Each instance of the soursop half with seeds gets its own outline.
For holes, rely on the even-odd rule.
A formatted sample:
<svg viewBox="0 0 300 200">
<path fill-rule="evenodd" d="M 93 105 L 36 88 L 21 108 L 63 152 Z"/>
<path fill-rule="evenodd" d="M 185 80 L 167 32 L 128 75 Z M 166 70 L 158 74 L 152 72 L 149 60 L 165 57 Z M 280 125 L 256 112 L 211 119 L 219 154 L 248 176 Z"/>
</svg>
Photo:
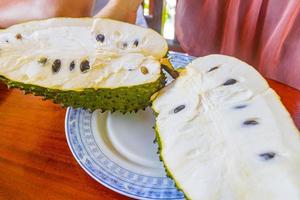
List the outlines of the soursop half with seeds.
<svg viewBox="0 0 300 200">
<path fill-rule="evenodd" d="M 158 92 L 152 106 L 156 114 L 156 127 L 157 137 L 160 147 L 160 155 L 170 176 L 174 179 L 178 187 L 183 191 L 187 198 L 195 200 L 210 200 L 214 199 L 223 200 L 300 200 L 300 141 L 299 132 L 277 95 L 263 78 L 255 69 L 243 62 L 232 57 L 220 55 L 211 55 L 196 59 L 183 70 L 181 70 L 179 78 Z"/>
<path fill-rule="evenodd" d="M 126 112 L 144 108 L 149 105 L 151 95 L 163 87 L 165 81 L 161 68 L 160 59 L 167 53 L 167 43 L 160 35 L 152 30 L 125 23 L 107 19 L 93 18 L 55 18 L 47 20 L 34 21 L 16 25 L 0 31 L 0 79 L 10 87 L 20 88 L 26 92 L 42 96 L 46 99 L 50 99 L 65 106 L 80 107 L 92 110 L 97 109 Z"/>
</svg>

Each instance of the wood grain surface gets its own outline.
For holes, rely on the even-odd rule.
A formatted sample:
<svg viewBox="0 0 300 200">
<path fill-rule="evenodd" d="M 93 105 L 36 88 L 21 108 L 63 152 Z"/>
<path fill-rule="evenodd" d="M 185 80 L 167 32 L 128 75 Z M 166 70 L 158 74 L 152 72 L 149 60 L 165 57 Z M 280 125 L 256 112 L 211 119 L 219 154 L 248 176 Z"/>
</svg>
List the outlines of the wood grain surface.
<svg viewBox="0 0 300 200">
<path fill-rule="evenodd" d="M 103 199 L 107 200 L 114 199 L 129 199 L 112 191 L 111 191 L 95 181 L 84 172 L 74 159 L 68 147 L 65 136 L 64 123 L 65 114 L 66 110 L 54 104 L 50 101 L 42 101 L 40 97 L 36 97 L 31 95 L 23 95 L 21 91 L 17 90 L 9 90 L 2 84 L 0 84 L 0 199 L 73 199 Z M 281 97 L 283 102 L 292 116 L 298 128 L 300 127 L 300 92 L 274 81 L 269 81 L 270 84 Z"/>
</svg>

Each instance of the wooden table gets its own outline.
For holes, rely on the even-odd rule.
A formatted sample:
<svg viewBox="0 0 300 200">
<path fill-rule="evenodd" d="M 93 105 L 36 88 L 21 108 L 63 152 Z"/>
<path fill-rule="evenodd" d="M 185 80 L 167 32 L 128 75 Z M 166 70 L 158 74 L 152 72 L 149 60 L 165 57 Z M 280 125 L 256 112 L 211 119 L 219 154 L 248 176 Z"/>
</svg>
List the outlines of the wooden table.
<svg viewBox="0 0 300 200">
<path fill-rule="evenodd" d="M 64 127 L 65 110 L 49 101 L 42 101 L 40 97 L 35 97 L 31 95 L 23 95 L 21 91 L 17 90 L 7 90 L 5 86 L 0 83 L 0 191 L 0 199 L 96 199 L 129 199 L 106 188 L 87 175 L 76 162 L 71 153 L 67 144 L 65 136 Z M 269 81 L 270 85 L 274 88 L 281 97 L 283 102 L 291 114 L 299 129 L 300 126 L 300 91 L 288 87 L 273 81 Z"/>
</svg>

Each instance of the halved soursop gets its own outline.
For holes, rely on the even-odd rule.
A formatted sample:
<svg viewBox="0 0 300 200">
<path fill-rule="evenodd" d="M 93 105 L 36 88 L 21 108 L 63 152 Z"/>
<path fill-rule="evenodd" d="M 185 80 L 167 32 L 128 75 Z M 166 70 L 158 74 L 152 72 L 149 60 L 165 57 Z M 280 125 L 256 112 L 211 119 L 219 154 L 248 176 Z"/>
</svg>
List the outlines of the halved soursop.
<svg viewBox="0 0 300 200">
<path fill-rule="evenodd" d="M 254 68 L 235 58 L 221 55 L 211 55 L 196 59 L 183 70 L 181 70 L 179 78 L 158 92 L 157 96 L 153 103 L 152 107 L 156 114 L 156 130 L 160 148 L 160 156 L 170 176 L 174 178 L 176 184 L 189 199 L 202 200 L 300 200 L 300 142 L 299 131 L 295 126 L 289 114 L 281 103 L 279 98 L 263 78 Z"/>
<path fill-rule="evenodd" d="M 20 88 L 27 93 L 43 96 L 65 106 L 80 107 L 92 110 L 97 109 L 126 112 L 146 108 L 149 104 L 151 95 L 164 86 L 164 78 L 159 60 L 167 53 L 167 43 L 159 34 L 152 30 L 125 23 L 107 19 L 95 18 L 54 18 L 49 20 L 33 21 L 13 26 L 0 32 L 0 79 L 10 87 Z"/>
</svg>

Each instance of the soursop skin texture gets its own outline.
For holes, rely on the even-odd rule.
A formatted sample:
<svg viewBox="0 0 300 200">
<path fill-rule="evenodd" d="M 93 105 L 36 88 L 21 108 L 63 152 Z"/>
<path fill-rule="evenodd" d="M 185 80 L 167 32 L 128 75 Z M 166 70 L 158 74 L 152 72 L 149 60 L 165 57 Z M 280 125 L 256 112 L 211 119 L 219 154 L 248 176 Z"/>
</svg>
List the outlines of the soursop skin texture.
<svg viewBox="0 0 300 200">
<path fill-rule="evenodd" d="M 113 112 L 118 111 L 124 114 L 128 112 L 136 112 L 141 109 L 144 109 L 150 105 L 150 101 L 151 95 L 164 86 L 165 82 L 165 77 L 162 72 L 161 78 L 155 82 L 136 86 L 128 87 L 121 87 L 113 89 L 106 88 L 100 89 L 87 88 L 80 92 L 76 91 L 63 91 L 41 87 L 39 86 L 26 84 L 18 82 L 11 81 L 4 77 L 0 76 L 0 80 L 4 83 L 10 88 L 17 88 L 23 90 L 25 94 L 33 94 L 36 96 L 42 96 L 44 100 L 51 100 L 55 103 L 59 104 L 63 107 L 83 108 L 92 111 L 98 109 L 102 112 L 109 111 Z"/>
<path fill-rule="evenodd" d="M 95 18 L 55 18 L 39 21 L 34 21 L 16 25 L 0 31 L 0 79 L 10 87 L 22 89 L 27 93 L 31 93 L 49 99 L 64 106 L 80 107 L 91 110 L 97 109 L 115 111 L 119 111 L 123 113 L 143 109 L 149 105 L 151 95 L 163 87 L 165 83 L 165 78 L 161 68 L 160 60 L 167 52 L 167 44 L 164 38 L 152 30 L 125 23 L 107 19 Z"/>
<path fill-rule="evenodd" d="M 270 88 L 262 76 L 251 66 L 235 58 L 222 55 L 212 55 L 196 59 L 182 71 L 177 79 L 155 94 L 152 107 L 156 115 L 156 130 L 158 143 L 160 147 L 159 153 L 169 175 L 174 179 L 178 188 L 183 191 L 188 199 L 225 200 L 280 200 L 284 199 L 295 200 L 300 199 L 300 141 L 299 132 L 286 109 L 285 109 L 276 93 Z"/>
</svg>

